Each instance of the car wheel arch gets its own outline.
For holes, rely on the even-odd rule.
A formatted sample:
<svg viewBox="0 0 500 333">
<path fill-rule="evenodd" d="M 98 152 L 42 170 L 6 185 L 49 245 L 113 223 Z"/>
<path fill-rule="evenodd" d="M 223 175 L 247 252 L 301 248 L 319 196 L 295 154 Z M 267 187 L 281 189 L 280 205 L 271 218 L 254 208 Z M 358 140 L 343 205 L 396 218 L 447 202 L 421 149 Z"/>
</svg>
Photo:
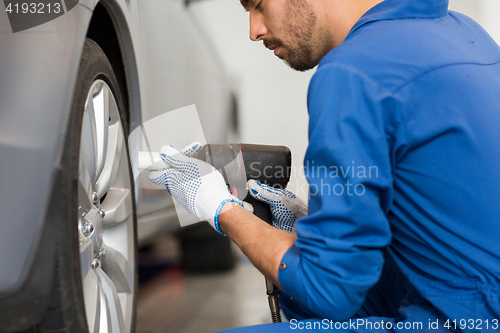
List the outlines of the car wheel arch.
<svg viewBox="0 0 500 333">
<path fill-rule="evenodd" d="M 95 41 L 105 53 L 111 64 L 115 73 L 121 91 L 125 92 L 124 96 L 125 108 L 127 111 L 128 122 L 130 131 L 140 125 L 142 120 L 138 70 L 137 64 L 130 31 L 125 15 L 122 9 L 116 1 L 110 0 L 102 0 L 97 3 L 93 10 L 93 15 L 89 23 L 86 37 Z"/>
</svg>

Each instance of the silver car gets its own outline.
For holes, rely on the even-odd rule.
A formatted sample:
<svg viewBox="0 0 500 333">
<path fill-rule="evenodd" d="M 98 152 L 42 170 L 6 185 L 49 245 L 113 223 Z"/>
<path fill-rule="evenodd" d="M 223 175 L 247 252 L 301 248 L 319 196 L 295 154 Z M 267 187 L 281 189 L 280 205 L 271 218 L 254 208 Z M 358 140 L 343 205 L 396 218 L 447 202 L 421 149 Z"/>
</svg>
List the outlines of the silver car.
<svg viewBox="0 0 500 333">
<path fill-rule="evenodd" d="M 226 142 L 230 116 L 234 109 L 230 86 L 222 67 L 191 12 L 193 5 L 179 0 L 78 0 L 51 1 L 45 0 L 36 2 L 35 8 L 54 11 L 58 3 L 61 13 L 44 23 L 29 1 L 5 1 L 5 10 L 0 12 L 0 182 L 0 332 L 30 331 L 35 332 L 134 332 L 137 283 L 137 246 L 161 231 L 179 226 L 172 202 L 166 191 L 150 189 L 140 184 L 148 177 L 133 178 L 130 160 L 141 150 L 147 150 L 142 140 L 128 140 L 129 133 L 166 110 L 173 110 L 192 104 L 196 105 L 207 142 Z M 18 17 L 29 17 L 23 22 L 15 22 Z"/>
</svg>

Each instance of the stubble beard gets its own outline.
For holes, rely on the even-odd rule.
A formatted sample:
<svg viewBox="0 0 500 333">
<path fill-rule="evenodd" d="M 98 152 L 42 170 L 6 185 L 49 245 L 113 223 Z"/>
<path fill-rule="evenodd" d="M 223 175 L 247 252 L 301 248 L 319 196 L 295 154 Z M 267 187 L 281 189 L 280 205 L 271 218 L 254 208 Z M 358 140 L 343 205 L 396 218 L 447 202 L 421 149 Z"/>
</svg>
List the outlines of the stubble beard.
<svg viewBox="0 0 500 333">
<path fill-rule="evenodd" d="M 285 8 L 284 22 L 287 22 L 283 30 L 285 35 L 290 37 L 290 43 L 284 44 L 281 39 L 274 37 L 265 42 L 265 45 L 277 45 L 284 49 L 285 53 L 281 58 L 288 66 L 297 71 L 306 71 L 315 67 L 326 53 L 332 48 L 328 35 L 323 31 L 318 31 L 316 26 L 317 18 L 310 4 L 303 0 L 289 0 Z"/>
</svg>

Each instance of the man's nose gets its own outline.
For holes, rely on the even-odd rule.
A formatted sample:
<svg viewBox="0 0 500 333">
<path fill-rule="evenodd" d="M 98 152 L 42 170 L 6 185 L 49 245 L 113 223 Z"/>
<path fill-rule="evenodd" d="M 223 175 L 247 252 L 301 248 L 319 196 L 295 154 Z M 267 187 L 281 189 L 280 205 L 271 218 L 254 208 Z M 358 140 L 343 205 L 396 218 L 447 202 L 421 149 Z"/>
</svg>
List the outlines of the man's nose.
<svg viewBox="0 0 500 333">
<path fill-rule="evenodd" d="M 263 39 L 267 34 L 267 29 L 264 23 L 263 17 L 262 13 L 250 12 L 250 39 L 253 41 L 258 41 Z"/>
</svg>

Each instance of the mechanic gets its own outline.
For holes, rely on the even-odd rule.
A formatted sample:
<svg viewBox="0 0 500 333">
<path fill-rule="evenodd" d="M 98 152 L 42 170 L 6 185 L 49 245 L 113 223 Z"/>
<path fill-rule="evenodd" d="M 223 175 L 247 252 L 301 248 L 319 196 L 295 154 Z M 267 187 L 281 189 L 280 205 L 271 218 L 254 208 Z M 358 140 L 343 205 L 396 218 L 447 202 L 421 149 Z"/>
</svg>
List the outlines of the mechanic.
<svg viewBox="0 0 500 333">
<path fill-rule="evenodd" d="M 283 312 L 291 322 L 236 329 L 243 331 L 275 332 L 311 328 L 361 332 L 406 331 L 500 331 L 500 299 L 500 49 L 487 33 L 469 17 L 448 10 L 448 0 L 240 0 L 250 15 L 250 38 L 260 41 L 294 69 L 305 70 L 318 66 L 308 90 L 309 144 L 304 163 L 306 176 L 310 186 L 308 206 L 288 191 L 275 190 L 249 180 L 248 187 L 254 197 L 270 202 L 277 228 L 269 226 L 240 206 L 240 202 L 229 194 L 220 173 L 200 171 L 211 167 L 168 146 L 162 147 L 163 159 L 177 168 L 150 174 L 153 182 L 166 185 L 176 200 L 188 210 L 234 240 L 258 269 L 280 287 Z M 296 234 L 287 232 L 295 223 Z M 361 319 L 361 325 L 352 325 L 354 319 Z"/>
</svg>

